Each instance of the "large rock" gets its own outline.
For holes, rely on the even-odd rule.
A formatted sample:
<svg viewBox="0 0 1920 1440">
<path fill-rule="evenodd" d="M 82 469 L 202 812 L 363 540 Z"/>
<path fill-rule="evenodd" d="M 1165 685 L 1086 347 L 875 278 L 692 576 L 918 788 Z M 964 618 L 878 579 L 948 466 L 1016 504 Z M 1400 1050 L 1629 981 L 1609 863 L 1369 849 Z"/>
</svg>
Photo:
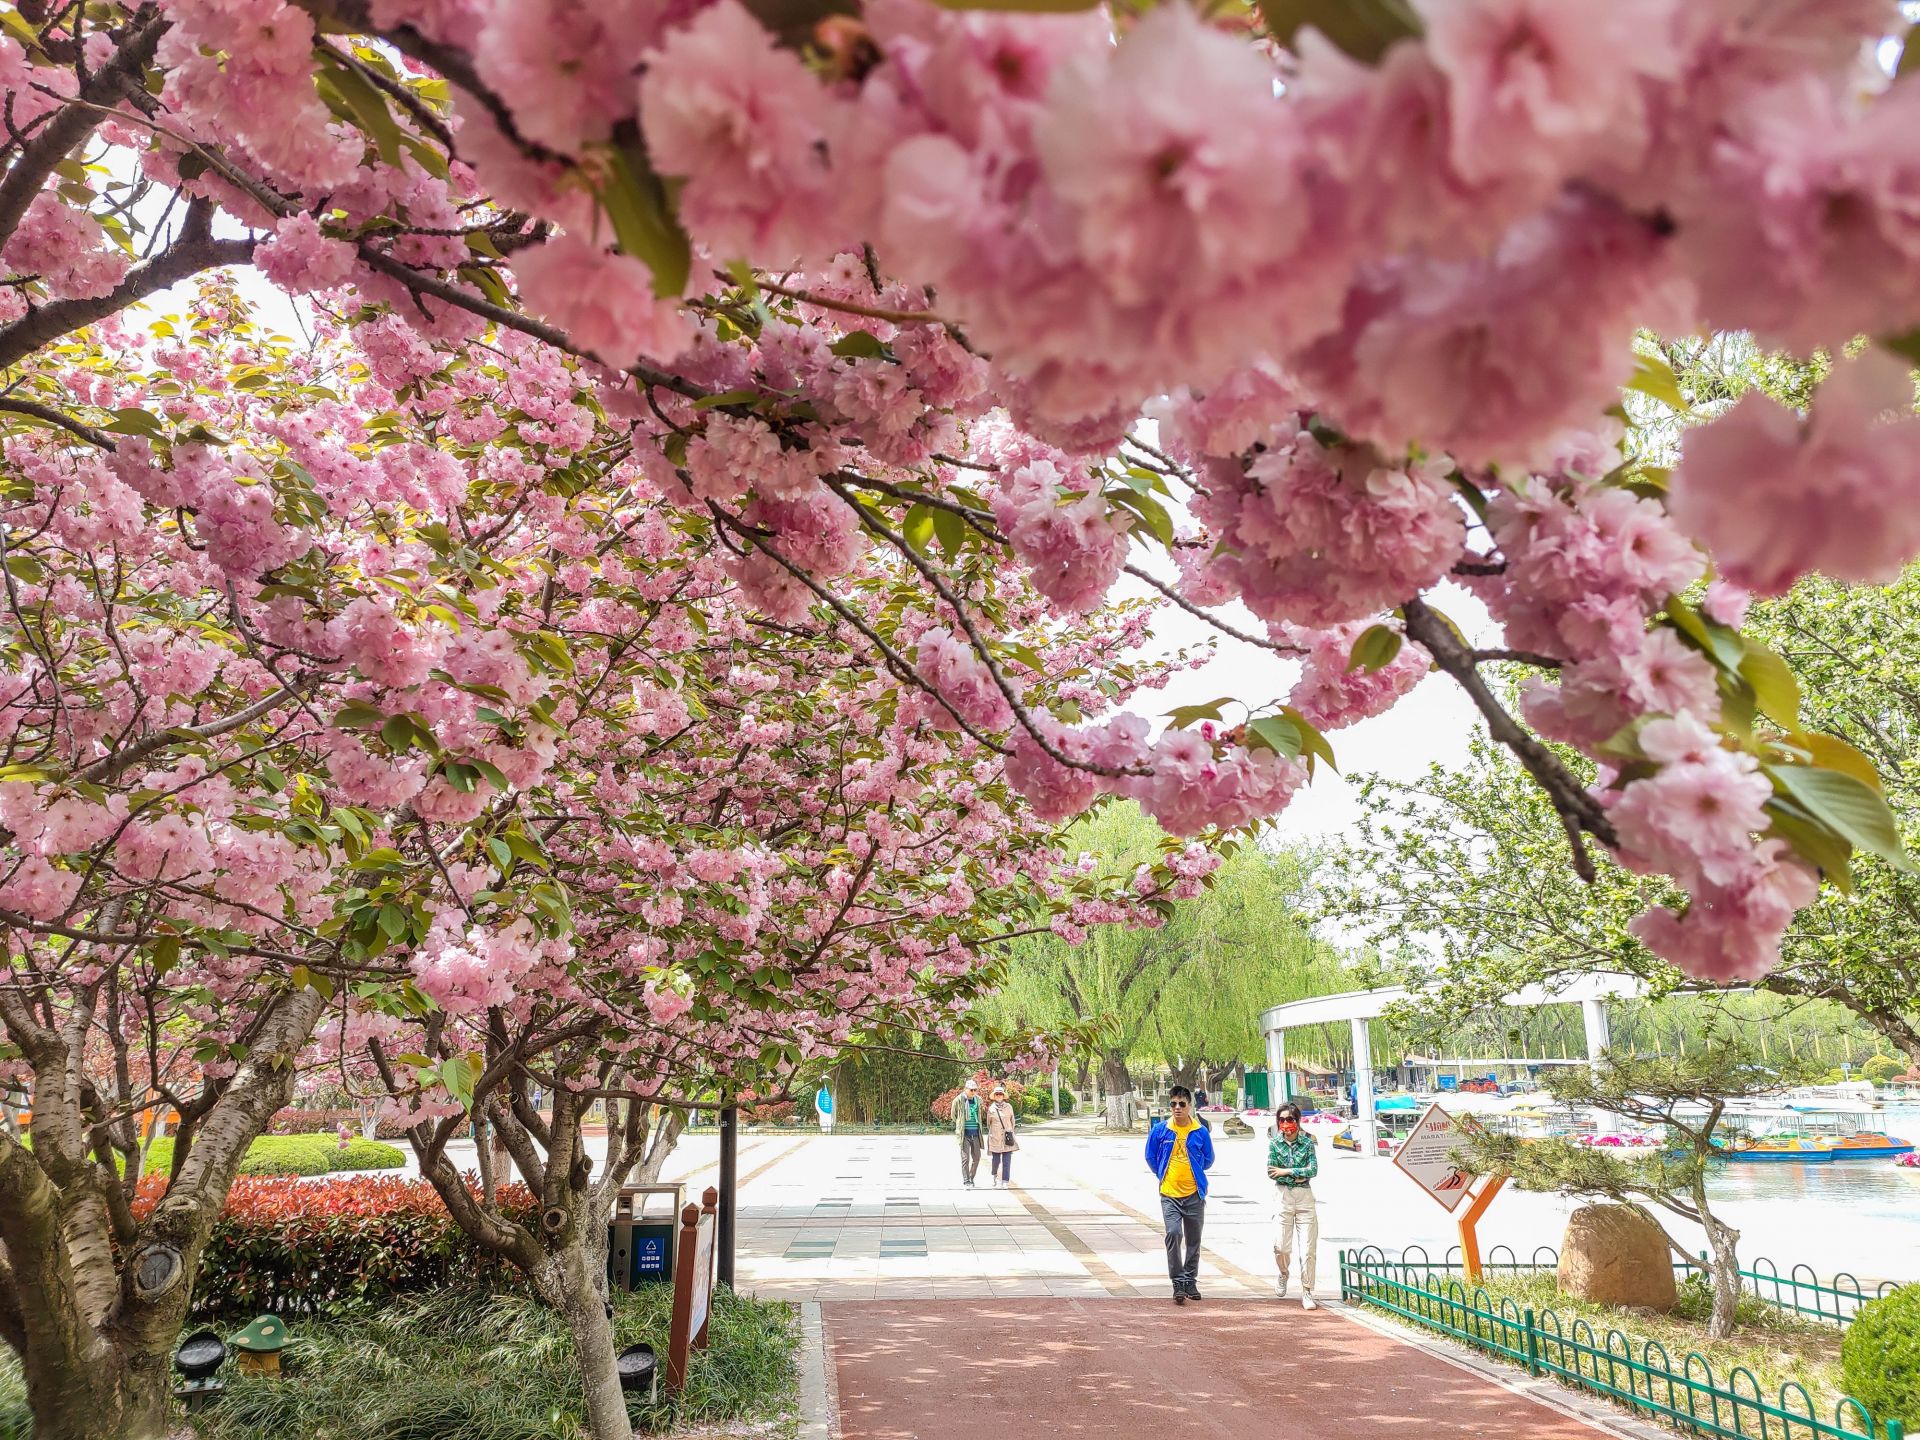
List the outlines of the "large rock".
<svg viewBox="0 0 1920 1440">
<path fill-rule="evenodd" d="M 1561 1292 L 1587 1301 L 1623 1307 L 1644 1307 L 1664 1314 L 1676 1304 L 1676 1284 L 1670 1248 L 1660 1226 L 1638 1207 L 1618 1204 L 1598 1204 L 1579 1207 L 1572 1213 L 1563 1239 L 1557 1277 Z"/>
</svg>

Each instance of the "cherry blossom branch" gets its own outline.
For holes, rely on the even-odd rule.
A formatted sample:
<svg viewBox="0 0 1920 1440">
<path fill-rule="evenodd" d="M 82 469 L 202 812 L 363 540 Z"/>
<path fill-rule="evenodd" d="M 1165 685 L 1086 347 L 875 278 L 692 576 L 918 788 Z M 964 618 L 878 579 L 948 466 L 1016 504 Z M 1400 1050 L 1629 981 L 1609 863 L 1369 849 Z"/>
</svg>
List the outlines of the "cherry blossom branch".
<svg viewBox="0 0 1920 1440">
<path fill-rule="evenodd" d="M 762 543 L 761 550 L 822 600 L 839 617 L 864 637 L 885 658 L 887 671 L 903 684 L 922 691 L 937 701 L 969 736 L 996 753 L 1007 754 L 1007 747 L 972 725 L 935 689 L 922 680 L 905 657 L 829 590 L 773 547 Z M 709 508 L 721 524 L 744 538 L 760 542 L 750 529 L 710 501 Z"/>
<path fill-rule="evenodd" d="M 905 538 L 885 525 L 847 494 L 845 482 L 830 476 L 825 482 L 855 513 L 864 529 L 888 541 L 948 604 L 1022 728 L 1052 760 L 1072 768 L 1110 777 L 1149 775 L 1153 772 L 1145 766 L 1116 767 L 1069 757 L 1041 732 L 1032 715 L 994 657 L 963 601 L 958 597 L 939 572 Z"/>
<path fill-rule="evenodd" d="M 132 765 L 178 741 L 183 730 L 196 738 L 213 739 L 249 724 L 290 701 L 298 702 L 302 690 L 316 687 L 321 678 L 317 673 L 311 673 L 231 715 L 196 726 L 180 727 L 152 735 L 75 773 L 71 778 L 77 782 L 104 782 L 116 778 Z"/>
<path fill-rule="evenodd" d="M 864 305 L 855 302 L 829 298 L 807 290 L 787 286 L 756 276 L 755 283 L 760 289 L 816 307 L 902 325 L 929 325 L 951 328 L 953 322 L 931 311 L 916 311 Z M 718 278 L 731 279 L 723 274 Z"/>
<path fill-rule="evenodd" d="M 1486 720 L 1491 736 L 1511 750 L 1548 796 L 1569 838 L 1575 871 L 1589 884 L 1595 880 L 1594 864 L 1581 837 L 1582 830 L 1612 848 L 1618 840 L 1609 817 L 1562 762 L 1543 742 L 1523 728 L 1495 698 L 1476 669 L 1475 654 L 1448 623 L 1416 596 L 1402 606 L 1407 635 L 1427 649 L 1437 667 L 1450 675 L 1465 691 Z"/>
<path fill-rule="evenodd" d="M 98 125 L 92 107 L 117 94 L 123 85 L 142 75 L 169 23 L 156 9 L 139 22 L 106 64 L 93 73 L 77 100 L 85 103 L 68 103 L 25 145 L 0 183 L 0 240 L 8 239 L 56 166 Z"/>
<path fill-rule="evenodd" d="M 1220 619 L 1207 609 L 1181 596 L 1175 588 L 1156 578 L 1141 568 L 1130 563 L 1122 567 L 1127 574 L 1145 583 L 1183 610 L 1237 640 L 1286 656 L 1301 656 L 1307 653 L 1304 648 L 1252 635 Z"/>
<path fill-rule="evenodd" d="M 114 290 L 104 297 L 53 301 L 37 306 L 20 319 L 0 329 L 0 369 L 9 368 L 38 349 L 78 329 L 128 307 L 180 281 L 208 269 L 250 263 L 257 241 L 253 238 L 214 239 L 210 234 L 190 236 L 183 231 L 183 235 L 152 259 L 133 267 Z"/>
<path fill-rule="evenodd" d="M 7 412 L 29 417 L 63 428 L 75 436 L 97 447 L 111 452 L 117 450 L 117 442 L 105 432 L 69 416 L 57 408 L 10 396 L 0 396 L 0 412 Z"/>
<path fill-rule="evenodd" d="M 1523 664 L 1543 669 L 1556 670 L 1562 668 L 1563 662 L 1558 658 L 1534 652 L 1502 648 L 1473 650 L 1472 656 L 1476 664 L 1493 661 L 1506 661 Z"/>
</svg>

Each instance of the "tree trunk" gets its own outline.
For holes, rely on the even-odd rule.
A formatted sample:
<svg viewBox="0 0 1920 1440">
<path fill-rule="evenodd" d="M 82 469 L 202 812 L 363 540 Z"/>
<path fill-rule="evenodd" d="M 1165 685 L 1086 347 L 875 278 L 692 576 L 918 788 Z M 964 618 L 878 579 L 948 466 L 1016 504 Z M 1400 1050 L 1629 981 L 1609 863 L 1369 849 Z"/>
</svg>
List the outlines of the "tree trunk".
<svg viewBox="0 0 1920 1440">
<path fill-rule="evenodd" d="M 575 1207 L 575 1223 L 566 1245 L 552 1255 L 539 1284 L 544 1298 L 564 1315 L 573 1339 L 576 1362 L 580 1371 L 590 1432 L 596 1440 L 632 1440 L 632 1426 L 617 1371 L 617 1353 L 609 1313 L 606 1286 L 606 1228 L 603 1219 L 588 1214 L 589 1206 Z"/>
<path fill-rule="evenodd" d="M 1737 1250 L 1739 1232 L 1712 1214 L 1708 1207 L 1703 1172 L 1695 1177 L 1691 1187 L 1693 1202 L 1708 1241 L 1709 1253 L 1709 1276 L 1712 1293 L 1712 1304 L 1707 1333 L 1709 1339 L 1728 1339 L 1736 1329 L 1737 1306 L 1741 1291 Z"/>
<path fill-rule="evenodd" d="M 1133 1095 L 1131 1078 L 1128 1074 L 1125 1055 L 1108 1054 L 1101 1057 L 1101 1082 L 1105 1104 L 1105 1123 L 1109 1128 L 1127 1130 L 1133 1128 Z"/>
</svg>

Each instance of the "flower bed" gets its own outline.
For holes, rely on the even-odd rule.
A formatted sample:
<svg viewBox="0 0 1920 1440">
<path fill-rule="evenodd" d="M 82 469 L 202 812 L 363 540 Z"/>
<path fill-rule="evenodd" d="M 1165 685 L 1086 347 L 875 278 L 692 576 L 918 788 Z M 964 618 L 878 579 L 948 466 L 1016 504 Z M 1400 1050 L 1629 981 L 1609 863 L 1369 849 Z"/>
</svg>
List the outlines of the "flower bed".
<svg viewBox="0 0 1920 1440">
<path fill-rule="evenodd" d="M 205 1252 L 192 1306 L 194 1317 L 232 1316 L 271 1311 L 290 1317 L 312 1315 L 347 1302 L 377 1302 L 500 1271 L 501 1265 L 472 1246 L 427 1181 L 357 1175 L 314 1185 L 283 1177 L 241 1178 L 234 1184 Z M 163 1176 L 144 1178 L 135 1201 L 136 1215 L 144 1215 L 166 1190 Z M 518 1186 L 509 1188 L 510 1203 L 532 1213 L 532 1194 Z"/>
</svg>

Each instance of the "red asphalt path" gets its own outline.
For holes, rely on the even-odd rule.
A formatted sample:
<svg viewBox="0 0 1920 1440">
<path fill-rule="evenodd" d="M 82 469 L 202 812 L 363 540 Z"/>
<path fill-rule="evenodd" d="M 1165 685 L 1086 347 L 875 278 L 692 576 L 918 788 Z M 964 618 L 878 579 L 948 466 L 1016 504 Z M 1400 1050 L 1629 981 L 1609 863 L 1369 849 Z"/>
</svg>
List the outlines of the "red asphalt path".
<svg viewBox="0 0 1920 1440">
<path fill-rule="evenodd" d="M 1523 1436 L 1530 1440 L 1594 1440 L 1604 1432 L 1324 1309 L 1310 1314 L 1294 1304 L 1218 1300 L 1183 1306 L 1120 1299 L 1015 1299 L 824 1303 L 822 1313 L 837 1381 L 841 1440 L 1054 1440 L 1068 1436 L 1116 1437 L 1120 1440 L 1266 1440 L 1375 1440 L 1401 1430 L 1428 1440 Z"/>
</svg>

